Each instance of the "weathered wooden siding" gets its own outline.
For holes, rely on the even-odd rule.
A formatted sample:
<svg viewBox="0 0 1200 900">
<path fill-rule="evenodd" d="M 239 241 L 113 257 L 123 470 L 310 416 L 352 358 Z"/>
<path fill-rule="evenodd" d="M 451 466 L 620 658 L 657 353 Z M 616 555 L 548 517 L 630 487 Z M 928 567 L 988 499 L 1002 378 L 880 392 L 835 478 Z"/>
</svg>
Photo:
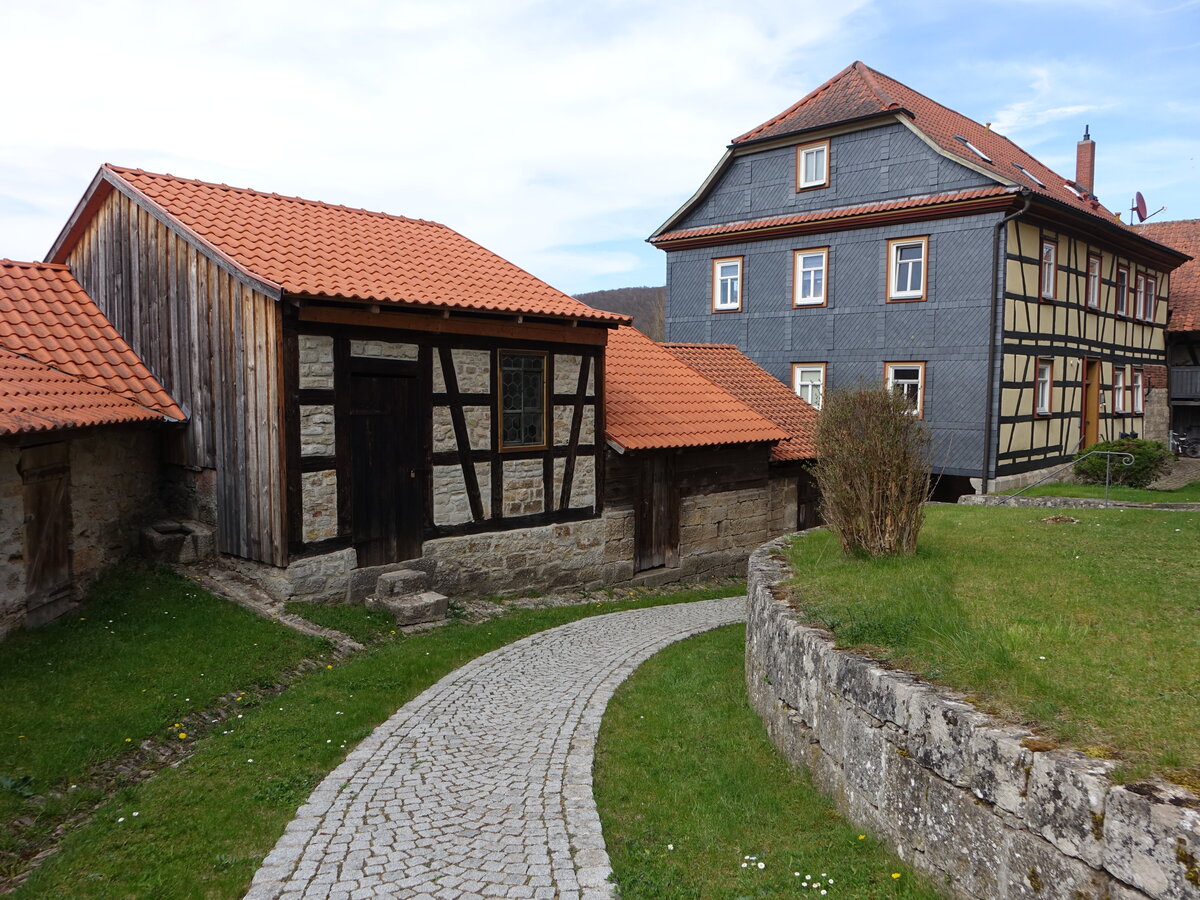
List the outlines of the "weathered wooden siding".
<svg viewBox="0 0 1200 900">
<path fill-rule="evenodd" d="M 75 276 L 190 417 L 185 433 L 169 451 L 171 463 L 216 469 L 218 547 L 222 552 L 282 566 L 287 560 L 282 424 L 281 317 L 277 300 L 257 290 L 122 193 L 113 190 L 66 259 Z"/>
<path fill-rule="evenodd" d="M 1109 440 L 1125 432 L 1146 433 L 1144 414 L 1133 413 L 1131 397 L 1124 412 L 1113 408 L 1113 369 L 1125 369 L 1128 386 L 1133 368 L 1145 369 L 1165 364 L 1165 332 L 1169 275 L 1084 237 L 1026 220 L 1009 222 L 1006 239 L 1004 327 L 997 474 L 1019 473 L 1064 462 L 1081 446 L 1084 370 L 1088 360 L 1099 363 L 1100 392 L 1105 402 L 1099 413 L 1099 440 Z M 1040 258 L 1043 238 L 1056 242 L 1058 267 L 1054 300 L 1040 297 Z M 1156 278 L 1157 293 L 1152 320 L 1143 320 L 1133 313 L 1137 275 Z M 1040 414 L 1035 413 L 1037 360 L 1053 361 L 1052 411 Z M 1100 259 L 1099 305 L 1088 305 L 1088 257 Z M 1117 269 L 1128 269 L 1126 314 L 1117 313 Z"/>
</svg>

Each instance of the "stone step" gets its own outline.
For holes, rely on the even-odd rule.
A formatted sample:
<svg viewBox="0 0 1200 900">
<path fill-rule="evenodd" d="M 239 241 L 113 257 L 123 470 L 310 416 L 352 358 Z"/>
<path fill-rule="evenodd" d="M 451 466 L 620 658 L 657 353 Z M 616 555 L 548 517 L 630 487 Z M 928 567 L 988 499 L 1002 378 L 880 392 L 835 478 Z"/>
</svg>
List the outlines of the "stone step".
<svg viewBox="0 0 1200 900">
<path fill-rule="evenodd" d="M 387 610 L 395 617 L 397 625 L 403 626 L 442 621 L 447 617 L 448 599 L 445 595 L 432 591 L 424 591 L 402 596 L 378 596 L 368 599 L 367 607 Z"/>
<path fill-rule="evenodd" d="M 421 593 L 427 590 L 429 586 L 429 577 L 427 573 L 412 569 L 402 568 L 380 574 L 376 582 L 374 593 L 375 598 L 398 597 Z"/>
</svg>

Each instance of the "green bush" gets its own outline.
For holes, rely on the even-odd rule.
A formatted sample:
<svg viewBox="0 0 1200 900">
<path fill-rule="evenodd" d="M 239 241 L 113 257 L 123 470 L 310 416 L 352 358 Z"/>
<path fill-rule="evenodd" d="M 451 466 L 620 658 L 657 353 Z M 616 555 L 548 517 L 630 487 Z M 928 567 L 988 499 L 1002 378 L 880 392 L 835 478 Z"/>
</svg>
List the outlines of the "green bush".
<svg viewBox="0 0 1200 900">
<path fill-rule="evenodd" d="M 1151 483 L 1168 469 L 1171 458 L 1169 449 L 1161 442 L 1139 439 L 1121 439 L 1114 441 L 1098 442 L 1077 454 L 1073 472 L 1081 482 L 1101 484 L 1105 482 L 1107 472 L 1111 484 L 1118 484 L 1140 489 Z M 1091 451 L 1109 451 L 1130 454 L 1133 458 L 1132 465 L 1125 465 L 1120 457 L 1109 457 L 1098 455 L 1082 458 Z"/>
<path fill-rule="evenodd" d="M 827 395 L 816 428 L 817 461 L 813 470 L 820 489 L 823 515 L 831 530 L 837 534 L 845 553 L 865 552 L 871 556 L 913 553 L 924 517 L 924 504 L 929 492 L 928 432 L 923 422 L 913 415 L 910 403 L 902 396 L 883 389 L 863 388 L 834 391 Z"/>
</svg>

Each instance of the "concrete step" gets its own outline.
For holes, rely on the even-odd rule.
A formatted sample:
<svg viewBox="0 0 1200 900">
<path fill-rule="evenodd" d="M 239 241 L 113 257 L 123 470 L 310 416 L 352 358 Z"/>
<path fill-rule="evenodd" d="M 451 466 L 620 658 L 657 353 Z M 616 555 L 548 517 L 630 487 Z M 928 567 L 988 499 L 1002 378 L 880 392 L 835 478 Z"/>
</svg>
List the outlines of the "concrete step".
<svg viewBox="0 0 1200 900">
<path fill-rule="evenodd" d="M 423 591 L 400 596 L 378 596 L 368 599 L 367 604 L 368 608 L 385 609 L 395 617 L 397 625 L 404 626 L 436 622 L 446 619 L 448 608 L 448 597 L 433 591 Z"/>
</svg>

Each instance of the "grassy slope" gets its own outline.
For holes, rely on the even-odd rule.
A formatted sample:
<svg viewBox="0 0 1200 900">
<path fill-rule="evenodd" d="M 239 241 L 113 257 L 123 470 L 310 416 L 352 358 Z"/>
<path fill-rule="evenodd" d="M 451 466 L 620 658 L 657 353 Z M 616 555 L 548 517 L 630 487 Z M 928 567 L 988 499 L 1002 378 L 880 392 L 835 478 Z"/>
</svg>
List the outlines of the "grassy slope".
<svg viewBox="0 0 1200 900">
<path fill-rule="evenodd" d="M 1174 490 L 1155 490 L 1131 488 L 1119 485 L 1110 486 L 1107 499 L 1130 502 L 1163 503 L 1200 502 L 1200 482 L 1193 482 L 1181 488 Z M 1039 486 L 1021 494 L 1021 496 L 1071 497 L 1105 499 L 1105 485 L 1062 483 L 1055 482 Z"/>
<path fill-rule="evenodd" d="M 737 588 L 713 591 L 687 591 L 643 600 L 521 612 L 475 626 L 453 625 L 421 635 L 390 637 L 337 667 L 320 670 L 278 696 L 253 707 L 211 737 L 199 742 L 194 757 L 140 785 L 122 791 L 101 809 L 93 821 L 65 838 L 60 851 L 39 869 L 14 896 L 240 898 L 259 863 L 316 783 L 340 762 L 350 748 L 416 694 L 468 660 L 524 636 L 586 616 L 636 607 L 737 594 Z"/>
<path fill-rule="evenodd" d="M 980 696 L 989 705 L 1073 745 L 1126 759 L 1123 777 L 1134 778 L 1155 770 L 1196 788 L 1200 781 L 1200 636 L 1196 590 L 1200 577 L 1200 515 L 1137 509 L 1067 510 L 1080 524 L 1051 524 L 1041 521 L 1050 510 L 931 507 L 915 558 L 872 560 L 843 558 L 831 533 L 814 533 L 797 541 L 793 553 L 796 598 L 809 620 L 832 628 L 840 644 L 867 648 L 925 676 Z"/>
<path fill-rule="evenodd" d="M 618 690 L 603 721 L 596 763 L 596 796 L 616 877 L 623 900 L 665 900 L 669 898 L 754 898 L 819 895 L 820 891 L 803 885 L 807 876 L 819 877 L 830 896 L 931 898 L 938 895 L 876 842 L 845 823 L 828 800 L 817 792 L 804 772 L 789 768 L 769 743 L 761 722 L 747 704 L 744 681 L 744 626 L 730 626 L 675 644 L 650 659 Z"/>
</svg>

